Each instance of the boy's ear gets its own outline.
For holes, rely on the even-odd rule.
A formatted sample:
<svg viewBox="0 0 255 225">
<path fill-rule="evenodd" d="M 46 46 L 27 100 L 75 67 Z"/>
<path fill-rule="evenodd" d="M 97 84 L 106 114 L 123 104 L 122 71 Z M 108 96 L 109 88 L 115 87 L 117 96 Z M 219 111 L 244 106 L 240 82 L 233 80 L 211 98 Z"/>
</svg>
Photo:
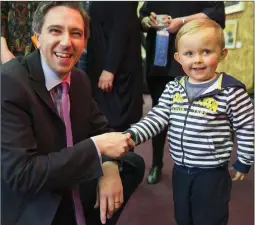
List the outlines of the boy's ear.
<svg viewBox="0 0 255 225">
<path fill-rule="evenodd" d="M 180 58 L 178 52 L 175 52 L 174 57 L 175 60 L 179 63 L 180 63 Z"/>
<path fill-rule="evenodd" d="M 224 48 L 221 53 L 220 61 L 221 61 L 226 57 L 228 53 L 228 49 Z"/>
</svg>

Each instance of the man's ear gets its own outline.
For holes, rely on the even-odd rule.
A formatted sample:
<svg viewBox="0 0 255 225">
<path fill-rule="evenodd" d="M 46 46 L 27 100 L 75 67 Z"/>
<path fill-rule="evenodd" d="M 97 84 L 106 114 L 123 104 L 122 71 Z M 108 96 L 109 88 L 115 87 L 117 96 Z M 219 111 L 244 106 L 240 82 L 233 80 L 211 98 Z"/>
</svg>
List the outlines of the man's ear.
<svg viewBox="0 0 255 225">
<path fill-rule="evenodd" d="M 38 33 L 34 33 L 34 35 L 33 35 L 35 38 L 35 43 L 37 48 L 40 48 L 40 44 L 39 37 L 40 35 Z"/>
<path fill-rule="evenodd" d="M 220 61 L 221 61 L 226 57 L 228 53 L 228 49 L 224 48 L 221 53 Z"/>
<path fill-rule="evenodd" d="M 85 39 L 85 47 L 84 48 L 88 47 L 87 46 L 88 41 L 89 40 Z"/>
<path fill-rule="evenodd" d="M 175 52 L 174 57 L 174 58 L 177 62 L 181 64 L 180 62 L 180 58 L 178 52 Z"/>
</svg>

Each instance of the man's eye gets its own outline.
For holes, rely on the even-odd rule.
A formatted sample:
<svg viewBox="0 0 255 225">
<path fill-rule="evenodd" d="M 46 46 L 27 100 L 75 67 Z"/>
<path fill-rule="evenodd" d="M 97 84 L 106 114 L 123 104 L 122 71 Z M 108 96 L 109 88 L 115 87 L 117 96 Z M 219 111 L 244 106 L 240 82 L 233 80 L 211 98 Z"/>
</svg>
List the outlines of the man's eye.
<svg viewBox="0 0 255 225">
<path fill-rule="evenodd" d="M 54 29 L 50 29 L 50 32 L 53 33 L 60 33 L 60 30 Z"/>
<path fill-rule="evenodd" d="M 73 35 L 71 36 L 77 37 L 81 37 L 83 35 L 79 32 L 75 32 L 71 34 Z"/>
</svg>

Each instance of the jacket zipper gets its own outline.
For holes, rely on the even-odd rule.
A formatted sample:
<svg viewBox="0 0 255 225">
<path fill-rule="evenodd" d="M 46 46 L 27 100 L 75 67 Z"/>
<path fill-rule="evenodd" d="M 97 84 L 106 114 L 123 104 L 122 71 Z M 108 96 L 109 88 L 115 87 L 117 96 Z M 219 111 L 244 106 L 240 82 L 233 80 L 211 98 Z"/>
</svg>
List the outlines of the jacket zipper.
<svg viewBox="0 0 255 225">
<path fill-rule="evenodd" d="M 189 103 L 189 107 L 188 107 L 186 116 L 185 117 L 183 130 L 181 136 L 181 148 L 183 153 L 182 160 L 182 165 L 186 166 L 185 165 L 184 160 L 185 156 L 185 152 L 183 146 L 183 141 L 184 131 L 186 126 L 188 114 L 189 114 L 191 106 L 192 106 L 193 102 L 206 97 L 210 97 L 214 96 L 219 93 L 219 90 L 215 90 L 211 92 L 205 94 L 193 99 L 192 102 L 189 102 L 188 95 L 186 90 L 182 85 L 182 84 L 177 81 L 179 84 L 183 89 L 185 93 Z"/>
<path fill-rule="evenodd" d="M 185 127 L 186 127 L 187 119 L 191 106 L 193 102 L 192 101 L 189 105 L 188 110 L 187 108 L 187 113 L 185 117 L 183 130 L 181 136 L 181 148 L 183 153 L 182 160 L 182 164 L 185 166 L 184 160 L 185 156 L 185 152 L 183 146 L 183 139 Z"/>
<path fill-rule="evenodd" d="M 182 158 L 182 165 L 185 166 L 184 160 L 185 156 L 185 152 L 183 146 L 183 139 L 185 127 L 186 127 L 187 119 L 189 112 L 194 100 L 191 102 L 189 102 L 188 95 L 186 89 L 179 83 L 183 89 L 185 93 L 189 103 L 189 106 L 187 110 L 187 114 L 186 114 L 184 122 L 183 129 L 181 136 L 181 147 L 183 155 Z"/>
</svg>

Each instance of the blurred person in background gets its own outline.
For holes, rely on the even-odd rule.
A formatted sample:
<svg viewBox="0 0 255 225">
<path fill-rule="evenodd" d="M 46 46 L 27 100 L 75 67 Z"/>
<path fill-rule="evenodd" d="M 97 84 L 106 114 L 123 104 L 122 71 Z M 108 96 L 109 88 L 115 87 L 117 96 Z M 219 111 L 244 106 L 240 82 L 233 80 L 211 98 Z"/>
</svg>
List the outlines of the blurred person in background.
<svg viewBox="0 0 255 225">
<path fill-rule="evenodd" d="M 33 14 L 37 7 L 40 2 L 38 1 L 25 2 L 13 1 L 2 1 L 1 4 L 1 64 L 5 63 L 10 60 L 18 56 L 23 56 L 28 54 L 34 50 L 34 47 L 31 40 L 32 33 L 32 22 Z"/>
<path fill-rule="evenodd" d="M 87 49 L 86 46 L 81 56 L 76 65 L 76 67 L 87 73 L 88 62 L 87 55 Z M 89 14 L 89 8 L 90 2 L 88 1 L 83 1 L 82 0 L 81 5 L 85 11 Z"/>
<path fill-rule="evenodd" d="M 142 95 L 142 85 L 143 81 L 142 70 L 141 45 L 140 32 L 140 23 L 137 14 L 137 10 L 138 2 L 94 2 L 90 3 L 89 14 L 91 18 L 91 36 L 88 42 L 88 75 L 91 81 L 93 89 L 93 94 L 102 112 L 107 118 L 111 127 L 118 131 L 123 131 L 130 127 L 130 124 L 134 123 L 140 119 L 142 115 L 142 106 L 143 102 Z"/>
</svg>

